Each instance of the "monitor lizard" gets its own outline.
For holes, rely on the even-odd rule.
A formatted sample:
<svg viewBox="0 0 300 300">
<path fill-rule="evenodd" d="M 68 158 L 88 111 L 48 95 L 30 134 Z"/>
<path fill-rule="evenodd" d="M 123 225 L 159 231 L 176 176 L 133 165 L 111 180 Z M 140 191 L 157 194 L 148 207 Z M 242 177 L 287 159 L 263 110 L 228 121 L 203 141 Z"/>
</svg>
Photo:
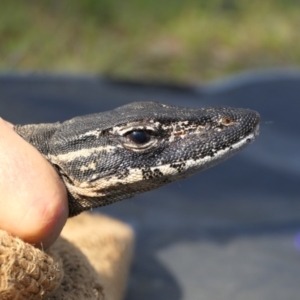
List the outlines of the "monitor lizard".
<svg viewBox="0 0 300 300">
<path fill-rule="evenodd" d="M 67 188 L 69 204 L 69 217 L 74 216 L 85 210 L 105 205 L 157 188 L 166 184 L 206 169 L 228 158 L 246 146 L 258 136 L 260 116 L 257 112 L 246 109 L 224 107 L 204 108 L 191 108 L 179 107 L 153 102 L 135 102 L 110 111 L 77 117 L 61 123 L 22 125 L 15 125 L 14 130 L 27 141 L 39 150 L 58 172 Z"/>
</svg>

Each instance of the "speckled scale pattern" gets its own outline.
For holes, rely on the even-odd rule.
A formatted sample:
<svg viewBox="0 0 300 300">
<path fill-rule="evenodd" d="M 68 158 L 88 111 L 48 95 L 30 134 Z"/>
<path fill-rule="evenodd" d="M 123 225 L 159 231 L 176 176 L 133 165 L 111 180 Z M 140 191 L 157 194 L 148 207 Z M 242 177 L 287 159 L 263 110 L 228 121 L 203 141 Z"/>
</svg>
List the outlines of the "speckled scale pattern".
<svg viewBox="0 0 300 300">
<path fill-rule="evenodd" d="M 128 104 L 111 111 L 74 118 L 62 123 L 15 126 L 15 130 L 26 140 L 37 148 L 55 167 L 66 185 L 69 195 L 70 217 L 85 210 L 104 205 L 130 197 L 142 192 L 157 188 L 167 183 L 183 178 L 217 164 L 242 149 L 256 138 L 258 132 L 259 114 L 253 110 L 222 107 L 193 109 L 166 105 L 153 102 L 140 102 Z M 127 133 L 136 130 L 146 130 L 151 133 L 151 139 L 149 143 L 142 147 L 132 144 L 126 137 Z"/>
</svg>

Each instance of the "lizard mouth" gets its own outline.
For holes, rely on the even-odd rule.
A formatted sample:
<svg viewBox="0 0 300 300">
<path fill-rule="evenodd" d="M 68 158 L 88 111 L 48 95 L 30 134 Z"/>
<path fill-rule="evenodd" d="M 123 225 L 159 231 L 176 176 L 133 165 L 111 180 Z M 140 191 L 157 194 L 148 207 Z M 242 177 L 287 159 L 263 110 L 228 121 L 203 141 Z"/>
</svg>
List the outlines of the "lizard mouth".
<svg viewBox="0 0 300 300">
<path fill-rule="evenodd" d="M 221 147 L 213 152 L 211 152 L 206 155 L 199 157 L 188 159 L 184 167 L 179 170 L 179 174 L 174 174 L 180 178 L 189 176 L 194 173 L 205 170 L 216 165 L 221 162 L 228 159 L 241 150 L 245 148 L 255 140 L 259 135 L 259 131 L 260 127 L 259 124 L 260 120 L 260 116 L 256 113 L 256 115 L 252 115 L 253 119 L 252 127 L 250 125 L 248 130 L 233 142 L 228 144 L 226 147 Z M 176 166 L 178 165 L 173 163 L 170 167 L 174 165 Z"/>
<path fill-rule="evenodd" d="M 260 131 L 260 127 L 258 123 L 254 128 L 253 130 L 248 133 L 249 137 L 248 140 L 249 138 L 249 142 L 253 142 L 259 135 Z"/>
<path fill-rule="evenodd" d="M 253 127 L 249 130 L 241 140 L 245 137 L 247 138 L 247 142 L 250 143 L 252 143 L 259 135 L 260 131 L 260 127 L 259 123 L 260 121 L 260 117 L 258 116 L 256 120 L 256 122 Z"/>
</svg>

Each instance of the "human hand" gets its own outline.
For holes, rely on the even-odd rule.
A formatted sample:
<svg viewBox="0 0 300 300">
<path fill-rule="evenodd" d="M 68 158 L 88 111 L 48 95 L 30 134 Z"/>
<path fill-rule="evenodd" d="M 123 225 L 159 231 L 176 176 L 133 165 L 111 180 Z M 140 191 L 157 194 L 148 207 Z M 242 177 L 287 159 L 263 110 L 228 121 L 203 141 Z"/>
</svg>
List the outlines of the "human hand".
<svg viewBox="0 0 300 300">
<path fill-rule="evenodd" d="M 4 230 L 37 247 L 44 249 L 48 247 L 56 240 L 62 229 L 68 216 L 68 206 L 66 189 L 62 181 L 55 170 L 51 165 L 35 148 L 20 137 L 13 129 L 13 125 L 0 118 L 0 229 Z"/>
</svg>

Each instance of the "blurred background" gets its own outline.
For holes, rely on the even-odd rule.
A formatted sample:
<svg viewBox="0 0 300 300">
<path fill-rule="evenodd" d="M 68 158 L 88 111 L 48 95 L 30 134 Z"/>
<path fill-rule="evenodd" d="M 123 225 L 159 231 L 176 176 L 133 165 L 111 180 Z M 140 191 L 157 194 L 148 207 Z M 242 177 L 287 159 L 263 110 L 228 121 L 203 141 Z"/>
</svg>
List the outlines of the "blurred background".
<svg viewBox="0 0 300 300">
<path fill-rule="evenodd" d="M 299 31 L 300 23 L 300 3 L 296 0 L 209 0 L 162 0 L 63 0 L 2 0 L 0 14 L 0 69 L 5 71 L 24 70 L 31 70 L 80 73 L 99 73 L 121 78 L 157 81 L 190 82 L 206 81 L 248 69 L 300 65 L 300 55 Z"/>
<path fill-rule="evenodd" d="M 20 124 L 62 121 L 80 115 L 108 110 L 133 101 L 157 101 L 168 104 L 193 107 L 210 106 L 229 106 L 250 108 L 258 111 L 262 116 L 260 136 L 255 143 L 231 159 L 211 169 L 165 187 L 97 210 L 117 218 L 131 225 L 136 235 L 136 249 L 125 300 L 254 300 L 299 300 L 300 256 L 300 203 L 299 199 L 300 149 L 299 129 L 300 93 L 300 3 L 296 0 L 139 0 L 1 0 L 0 9 L 0 110 L 2 118 Z"/>
</svg>

